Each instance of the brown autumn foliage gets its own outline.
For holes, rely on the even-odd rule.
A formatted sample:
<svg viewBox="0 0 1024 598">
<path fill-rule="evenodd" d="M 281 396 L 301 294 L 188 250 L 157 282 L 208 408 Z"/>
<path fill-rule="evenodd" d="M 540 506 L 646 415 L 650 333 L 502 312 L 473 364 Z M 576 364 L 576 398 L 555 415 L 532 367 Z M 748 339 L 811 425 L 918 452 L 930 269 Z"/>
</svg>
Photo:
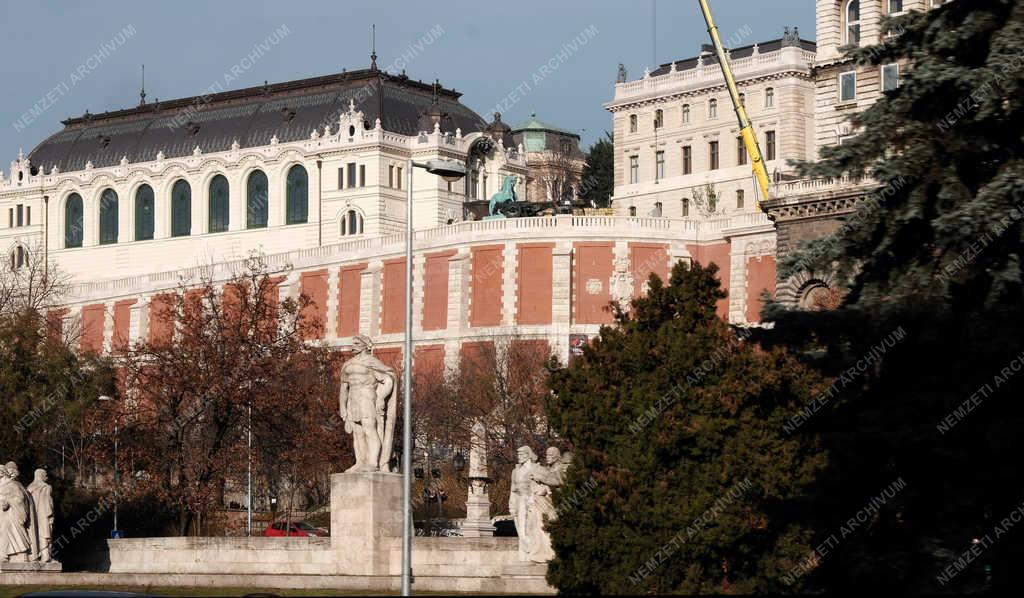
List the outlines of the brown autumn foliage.
<svg viewBox="0 0 1024 598">
<path fill-rule="evenodd" d="M 561 444 L 551 431 L 544 413 L 544 403 L 549 392 L 547 384 L 552 357 L 550 346 L 546 341 L 511 337 L 476 343 L 467 343 L 463 348 L 458 369 L 447 374 L 440 371 L 418 371 L 414 379 L 413 405 L 417 446 L 414 454 L 418 459 L 426 449 L 441 455 L 463 454 L 468 462 L 472 425 L 480 420 L 487 431 L 487 443 L 493 514 L 507 513 L 508 484 L 512 469 L 516 463 L 516 448 L 528 444 L 540 455 L 547 446 Z M 444 483 L 451 504 L 460 509 L 464 502 L 468 480 L 461 480 L 454 495 L 451 484 Z M 442 458 L 434 466 L 441 467 L 445 480 L 455 474 L 448 459 Z"/>
<path fill-rule="evenodd" d="M 190 534 L 203 514 L 221 505 L 226 482 L 244 483 L 250 453 L 248 441 L 250 426 L 253 440 L 251 455 L 254 475 L 271 495 L 303 494 L 312 502 L 321 501 L 329 490 L 329 475 L 347 455 L 342 436 L 333 424 L 337 391 L 331 373 L 329 351 L 320 345 L 303 341 L 308 327 L 317 325 L 304 315 L 309 298 L 279 300 L 278 286 L 285 272 L 270 272 L 261 258 L 253 257 L 223 284 L 207 279 L 193 285 L 184 282 L 149 315 L 164 320 L 152 337 L 128 348 L 121 362 L 123 374 L 119 400 L 109 404 L 108 437 L 116 431 L 120 446 L 119 491 L 124 500 L 154 498 L 177 514 L 177 533 Z"/>
</svg>

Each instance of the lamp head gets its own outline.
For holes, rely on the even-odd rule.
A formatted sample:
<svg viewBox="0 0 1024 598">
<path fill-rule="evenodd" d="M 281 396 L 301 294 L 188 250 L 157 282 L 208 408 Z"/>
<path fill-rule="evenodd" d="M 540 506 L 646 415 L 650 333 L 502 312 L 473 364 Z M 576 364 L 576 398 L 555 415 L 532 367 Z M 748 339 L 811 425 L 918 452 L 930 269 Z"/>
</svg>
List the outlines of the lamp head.
<svg viewBox="0 0 1024 598">
<path fill-rule="evenodd" d="M 430 160 L 424 164 L 424 168 L 429 172 L 438 176 L 449 183 L 458 181 L 466 176 L 466 170 L 464 165 L 458 162 L 447 160 Z"/>
</svg>

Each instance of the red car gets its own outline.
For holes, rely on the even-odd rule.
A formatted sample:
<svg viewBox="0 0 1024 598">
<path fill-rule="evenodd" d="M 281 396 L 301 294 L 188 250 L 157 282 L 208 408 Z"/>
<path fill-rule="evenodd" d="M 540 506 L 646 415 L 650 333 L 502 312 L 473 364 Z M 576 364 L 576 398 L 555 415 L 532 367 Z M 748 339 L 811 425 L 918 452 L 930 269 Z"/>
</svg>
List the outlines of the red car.
<svg viewBox="0 0 1024 598">
<path fill-rule="evenodd" d="M 266 528 L 263 533 L 263 537 L 322 537 L 328 535 L 322 531 L 305 522 L 292 522 L 287 532 L 285 531 L 287 523 L 283 522 L 276 522 Z"/>
</svg>

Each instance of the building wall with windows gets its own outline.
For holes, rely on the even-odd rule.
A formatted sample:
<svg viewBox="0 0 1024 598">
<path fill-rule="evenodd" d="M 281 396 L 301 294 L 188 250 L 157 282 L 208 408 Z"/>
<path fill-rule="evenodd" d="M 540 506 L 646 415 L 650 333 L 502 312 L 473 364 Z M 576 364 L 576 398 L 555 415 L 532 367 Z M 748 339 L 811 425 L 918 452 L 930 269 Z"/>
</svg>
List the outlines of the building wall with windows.
<svg viewBox="0 0 1024 598">
<path fill-rule="evenodd" d="M 699 56 L 665 64 L 635 80 L 616 83 L 614 99 L 604 106 L 612 113 L 615 144 L 615 187 L 611 205 L 617 215 L 660 216 L 698 219 L 724 214 L 755 213 L 755 187 L 747 153 L 739 137 L 739 126 L 715 55 L 706 52 Z M 815 54 L 815 44 L 788 33 L 786 38 L 732 49 L 730 59 L 739 90 L 754 126 L 770 174 L 780 175 L 787 170 L 786 160 L 813 157 L 814 84 L 810 73 Z M 713 206 L 706 200 L 706 186 L 713 185 L 718 197 Z"/>
<path fill-rule="evenodd" d="M 0 225 L 0 240 L 13 269 L 24 268 L 28 259 L 44 259 L 70 277 L 68 297 L 49 317 L 77 334 L 82 351 L 118 353 L 131 343 L 168 337 L 174 331 L 165 307 L 180 284 L 225 283 L 251 253 L 262 254 L 270 267 L 283 273 L 278 289 L 282 298 L 305 294 L 314 302 L 307 312 L 323 325 L 314 340 L 345 348 L 356 334 L 370 335 L 389 359 L 399 359 L 404 329 L 405 218 L 409 160 L 449 159 L 466 163 L 472 176 L 451 184 L 418 168 L 414 176 L 413 329 L 419 363 L 456 367 L 465 346 L 504 339 L 542 341 L 567 361 L 571 336 L 592 336 L 612 320 L 610 301 L 628 302 L 643 291 L 651 272 L 666 277 L 673 262 L 692 260 L 719 263 L 731 296 L 719 305 L 721 316 L 744 323 L 759 312 L 762 284 L 774 270 L 774 244 L 761 214 L 742 211 L 705 220 L 616 216 L 568 216 L 472 221 L 463 220 L 462 203 L 496 190 L 506 175 L 529 180 L 526 158 L 482 119 L 456 103 L 457 95 L 439 88 L 381 78 L 371 70 L 165 103 L 66 121 L 64 129 L 12 163 L 9 174 L 0 176 L 0 212 L 9 215 Z M 386 97 L 374 95 L 384 83 L 403 98 L 389 110 Z M 394 114 L 412 103 L 420 109 Z"/>
</svg>

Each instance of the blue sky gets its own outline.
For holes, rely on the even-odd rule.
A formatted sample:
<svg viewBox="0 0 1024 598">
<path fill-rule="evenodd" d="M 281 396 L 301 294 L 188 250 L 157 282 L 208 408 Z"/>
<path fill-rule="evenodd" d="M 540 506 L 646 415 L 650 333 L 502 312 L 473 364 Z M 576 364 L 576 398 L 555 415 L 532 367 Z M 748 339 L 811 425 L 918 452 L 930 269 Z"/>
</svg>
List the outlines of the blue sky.
<svg viewBox="0 0 1024 598">
<path fill-rule="evenodd" d="M 8 18 L 0 44 L 4 93 L 0 97 L 0 168 L 4 169 L 22 147 L 26 152 L 61 127 L 64 118 L 137 105 L 141 64 L 145 64 L 148 101 L 201 94 L 217 81 L 228 90 L 367 67 L 369 61 L 370 25 L 376 22 L 378 63 L 384 68 L 406 54 L 408 76 L 430 82 L 434 78 L 464 94 L 462 101 L 488 119 L 496 106 L 503 108 L 503 120 L 513 125 L 536 111 L 539 119 L 581 133 L 587 145 L 610 127 L 610 114 L 601 107 L 611 96 L 618 63 L 625 63 L 631 79 L 641 75 L 645 66 L 694 55 L 708 37 L 696 0 L 658 0 L 654 19 L 654 0 L 521 0 L 497 3 L 462 0 L 264 1 L 193 1 L 150 3 L 122 0 L 102 2 L 38 1 L 31 4 L 2 0 L 2 13 Z M 780 37 L 784 26 L 797 25 L 803 38 L 814 39 L 814 0 L 711 0 L 724 39 L 740 31 L 750 31 L 743 44 Z M 576 50 L 564 48 L 577 39 Z M 558 65 L 544 73 L 543 64 Z"/>
</svg>

